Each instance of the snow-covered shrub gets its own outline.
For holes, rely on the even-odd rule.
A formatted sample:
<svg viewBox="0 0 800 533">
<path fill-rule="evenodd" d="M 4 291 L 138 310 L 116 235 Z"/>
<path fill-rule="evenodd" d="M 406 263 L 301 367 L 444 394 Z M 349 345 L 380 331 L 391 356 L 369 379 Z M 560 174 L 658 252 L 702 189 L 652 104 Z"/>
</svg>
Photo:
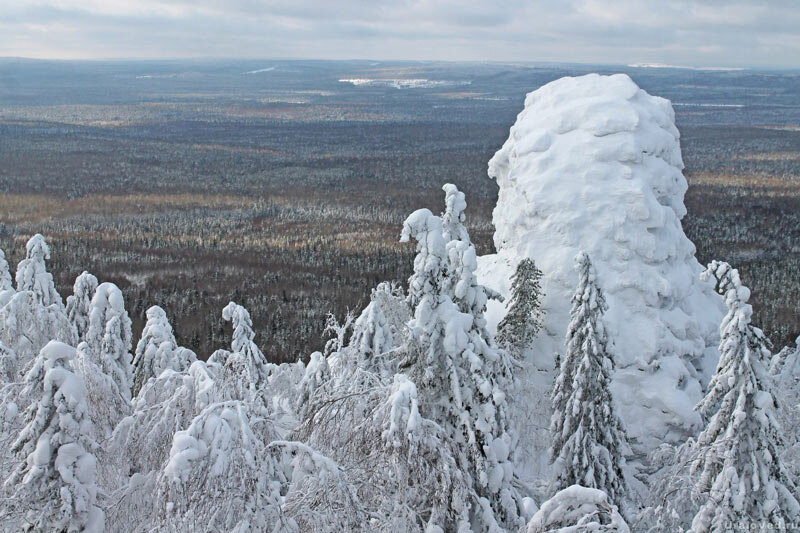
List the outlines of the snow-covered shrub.
<svg viewBox="0 0 800 533">
<path fill-rule="evenodd" d="M 124 478 L 135 473 L 145 474 L 161 468 L 167 459 L 174 434 L 178 431 L 187 428 L 196 415 L 217 400 L 214 382 L 205 363 L 196 360 L 186 372 L 167 370 L 146 382 L 133 402 L 133 412 L 118 423 L 108 446 L 112 453 L 119 475 Z"/>
<path fill-rule="evenodd" d="M 779 450 L 783 437 L 775 416 L 776 404 L 772 391 L 772 381 L 767 370 L 770 354 L 768 341 L 760 330 L 751 324 L 752 308 L 748 302 L 750 290 L 742 284 L 737 271 L 724 262 L 712 261 L 702 277 L 715 280 L 716 290 L 724 296 L 728 311 L 720 327 L 720 360 L 705 397 L 696 407 L 711 419 L 697 439 L 698 455 L 691 469 L 698 473 L 697 492 L 706 495 L 706 500 L 692 521 L 692 532 L 720 531 L 733 523 L 763 523 L 775 528 L 783 528 L 800 520 L 800 504 L 795 497 L 796 489 L 780 460 Z"/>
<path fill-rule="evenodd" d="M 51 340 L 57 340 L 69 344 L 74 343 L 74 331 L 68 320 L 63 308 L 55 304 L 43 306 L 34 292 L 30 291 L 15 292 L 10 300 L 0 310 L 0 341 L 17 354 L 18 360 L 18 372 L 25 372 L 39 351 Z"/>
<path fill-rule="evenodd" d="M 187 428 L 175 434 L 167 463 L 159 482 L 158 505 L 159 528 L 172 531 L 234 531 L 238 532 L 291 531 L 292 524 L 284 519 L 281 507 L 280 487 L 284 479 L 274 456 L 266 449 L 266 443 L 253 431 L 253 424 L 261 423 L 246 403 L 238 400 L 211 404 L 198 414 Z"/>
<path fill-rule="evenodd" d="M 18 366 L 18 360 L 15 352 L 0 341 L 0 386 L 6 384 L 16 382 L 19 372 Z"/>
<path fill-rule="evenodd" d="M 574 260 L 579 276 L 579 282 L 572 300 L 571 319 L 566 338 L 567 351 L 562 358 L 552 395 L 553 411 L 551 426 L 553 441 L 551 456 L 556 466 L 555 490 L 560 490 L 575 484 L 602 490 L 617 504 L 621 504 L 626 488 L 622 469 L 626 438 L 621 423 L 614 410 L 610 387 L 613 360 L 602 317 L 607 308 L 603 294 L 597 283 L 595 271 L 587 254 L 580 252 Z"/>
<path fill-rule="evenodd" d="M 312 531 L 322 533 L 335 533 L 341 531 L 355 531 L 367 529 L 365 525 L 368 518 L 361 508 L 361 504 L 350 481 L 343 470 L 332 460 L 301 442 L 283 441 L 273 441 L 268 446 L 269 450 L 288 463 L 291 476 L 291 482 L 284 497 L 282 510 L 289 527 L 296 527 L 300 531 Z"/>
<path fill-rule="evenodd" d="M 137 345 L 133 361 L 134 375 L 132 393 L 135 396 L 147 380 L 159 376 L 163 371 L 168 369 L 181 372 L 187 369 L 196 359 L 195 353 L 188 349 L 178 346 L 171 326 L 163 309 L 158 306 L 153 306 L 146 311 L 147 321 L 143 329 L 141 338 Z"/>
<path fill-rule="evenodd" d="M 70 370 L 70 362 L 75 356 L 74 348 L 54 340 L 45 346 L 38 357 L 42 364 L 35 364 L 33 372 L 42 378 L 41 395 L 28 410 L 26 416 L 27 424 L 11 447 L 23 460 L 5 483 L 6 489 L 12 491 L 14 502 L 10 507 L 6 507 L 0 517 L 7 524 L 5 530 L 68 531 L 99 532 L 103 530 L 104 514 L 97 505 L 96 460 L 93 453 L 97 446 L 92 437 L 92 422 L 88 416 L 87 393 L 81 378 Z"/>
<path fill-rule="evenodd" d="M 773 376 L 774 382 L 773 390 L 779 405 L 778 414 L 780 426 L 785 429 L 785 440 L 781 452 L 781 460 L 789 471 L 796 486 L 800 483 L 800 431 L 795 430 L 800 427 L 800 337 L 798 337 L 793 347 L 786 347 L 773 357 L 770 372 Z"/>
<path fill-rule="evenodd" d="M 84 341 L 89 325 L 89 315 L 91 307 L 91 302 L 98 285 L 98 279 L 87 271 L 83 271 L 75 280 L 73 288 L 73 294 L 67 297 L 66 312 L 69 320 L 75 329 L 78 342 Z"/>
<path fill-rule="evenodd" d="M 648 458 L 649 468 L 647 475 L 648 494 L 636 519 L 634 530 L 650 533 L 682 533 L 689 530 L 693 516 L 698 506 L 695 488 L 696 476 L 692 476 L 691 465 L 696 460 L 698 453 L 695 440 L 691 439 L 677 447 L 666 443 L 652 452 Z"/>
<path fill-rule="evenodd" d="M 438 424 L 421 416 L 416 386 L 405 375 L 397 374 L 387 387 L 379 376 L 358 370 L 344 380 L 330 379 L 318 390 L 311 408 L 294 436 L 336 461 L 352 484 L 367 515 L 373 517 L 363 527 L 368 530 L 386 532 L 420 532 L 429 527 L 440 527 L 445 531 L 454 531 L 469 521 L 469 502 L 478 505 L 478 498 L 455 459 L 457 451 Z M 308 511 L 319 515 L 329 512 L 321 501 L 319 505 Z M 336 506 L 349 505 L 347 500 L 342 500 Z"/>
<path fill-rule="evenodd" d="M 585 487 L 578 485 L 573 485 L 561 490 L 543 504 L 539 510 L 528 523 L 526 533 L 571 533 L 575 532 L 596 533 L 604 532 L 629 533 L 630 529 L 624 519 L 605 493 L 598 489 Z"/>
</svg>

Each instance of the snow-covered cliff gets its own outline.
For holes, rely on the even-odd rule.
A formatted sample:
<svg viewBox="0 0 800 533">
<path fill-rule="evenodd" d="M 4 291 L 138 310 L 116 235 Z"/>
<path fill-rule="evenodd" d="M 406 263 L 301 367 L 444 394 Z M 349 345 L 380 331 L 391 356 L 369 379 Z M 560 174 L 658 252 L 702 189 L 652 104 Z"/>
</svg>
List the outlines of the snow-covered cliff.
<svg viewBox="0 0 800 533">
<path fill-rule="evenodd" d="M 693 409 L 716 365 L 719 324 L 725 311 L 719 295 L 697 277 L 702 269 L 695 257 L 695 247 L 684 234 L 680 222 L 686 212 L 683 201 L 687 187 L 673 110 L 668 100 L 649 95 L 625 75 L 592 75 L 556 80 L 527 95 L 524 109 L 518 116 L 507 141 L 489 163 L 489 175 L 498 181 L 499 199 L 493 214 L 497 254 L 480 258 L 480 282 L 508 296 L 508 281 L 520 259 L 531 256 L 543 273 L 545 328 L 532 347 L 533 372 L 544 386 L 546 370 L 552 369 L 554 352 L 562 352 L 571 299 L 577 280 L 572 261 L 579 250 L 587 251 L 595 265 L 610 308 L 605 317 L 616 365 L 612 391 L 635 447 L 642 451 L 700 430 L 701 419 Z M 491 325 L 496 325 L 505 311 L 503 304 L 492 302 L 488 315 Z M 546 394 L 537 386 L 532 386 L 531 396 Z"/>
</svg>

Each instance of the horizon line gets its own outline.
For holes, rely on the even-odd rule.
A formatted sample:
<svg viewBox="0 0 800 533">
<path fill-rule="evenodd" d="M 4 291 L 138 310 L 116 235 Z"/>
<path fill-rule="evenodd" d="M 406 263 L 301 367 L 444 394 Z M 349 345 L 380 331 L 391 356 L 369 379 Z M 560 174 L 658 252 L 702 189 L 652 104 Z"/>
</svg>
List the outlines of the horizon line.
<svg viewBox="0 0 800 533">
<path fill-rule="evenodd" d="M 800 71 L 800 65 L 792 67 L 782 66 L 751 66 L 683 65 L 644 61 L 629 63 L 610 63 L 555 60 L 510 60 L 488 59 L 407 59 L 347 58 L 283 57 L 193 56 L 182 56 L 156 58 L 140 57 L 86 57 L 70 58 L 0 55 L 0 60 L 11 60 L 55 62 L 167 62 L 190 61 L 277 61 L 294 62 L 309 61 L 332 62 L 359 62 L 404 63 L 506 64 L 541 65 L 564 65 L 618 67 L 646 69 L 660 69 L 691 70 L 711 72 L 740 71 Z"/>
</svg>

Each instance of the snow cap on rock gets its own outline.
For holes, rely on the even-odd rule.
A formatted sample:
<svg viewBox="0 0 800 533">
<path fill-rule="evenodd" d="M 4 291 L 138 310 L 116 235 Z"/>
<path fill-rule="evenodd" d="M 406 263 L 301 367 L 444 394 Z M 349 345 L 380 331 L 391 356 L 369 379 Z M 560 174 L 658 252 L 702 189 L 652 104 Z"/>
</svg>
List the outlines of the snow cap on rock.
<svg viewBox="0 0 800 533">
<path fill-rule="evenodd" d="M 529 94 L 506 142 L 489 162 L 489 175 L 499 183 L 499 199 L 493 214 L 497 254 L 481 257 L 479 271 L 481 282 L 508 297 L 510 278 L 518 261 L 531 257 L 543 272 L 545 331 L 531 346 L 536 365 L 552 369 L 552 354 L 561 352 L 569 317 L 570 298 L 577 282 L 572 260 L 580 249 L 590 254 L 609 305 L 606 321 L 617 367 L 612 388 L 616 400 L 626 406 L 622 413 L 632 437 L 646 444 L 680 439 L 699 429 L 702 420 L 693 409 L 717 363 L 718 326 L 724 312 L 720 297 L 698 277 L 702 269 L 695 257 L 695 247 L 682 231 L 681 220 L 687 212 L 683 202 L 687 188 L 673 108 L 668 100 L 649 95 L 623 73 L 610 76 L 590 75 L 558 79 Z M 491 301 L 488 316 L 491 328 L 505 313 L 503 305 Z"/>
</svg>

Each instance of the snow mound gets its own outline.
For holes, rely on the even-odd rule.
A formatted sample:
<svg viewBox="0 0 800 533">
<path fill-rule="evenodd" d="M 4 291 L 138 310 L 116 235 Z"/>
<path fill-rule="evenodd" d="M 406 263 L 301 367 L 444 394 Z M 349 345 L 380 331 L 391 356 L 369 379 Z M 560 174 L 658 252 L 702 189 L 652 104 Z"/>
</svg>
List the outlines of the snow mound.
<svg viewBox="0 0 800 533">
<path fill-rule="evenodd" d="M 537 370 L 553 369 L 553 352 L 561 353 L 569 318 L 570 298 L 578 281 L 572 266 L 577 251 L 587 251 L 596 267 L 599 283 L 606 295 L 609 308 L 605 318 L 616 366 L 612 389 L 633 443 L 647 450 L 661 442 L 677 440 L 700 429 L 701 419 L 693 409 L 717 362 L 718 327 L 725 309 L 712 287 L 698 278 L 702 268 L 695 258 L 695 248 L 683 232 L 680 221 L 686 213 L 683 201 L 687 188 L 673 108 L 668 100 L 647 94 L 626 75 L 591 75 L 558 79 L 529 94 L 506 142 L 489 162 L 489 175 L 499 183 L 499 199 L 493 214 L 497 254 L 480 257 L 480 282 L 509 297 L 509 281 L 519 260 L 531 257 L 543 272 L 545 327 L 529 351 Z M 506 312 L 502 303 L 492 301 L 487 316 L 493 328 Z"/>
</svg>

